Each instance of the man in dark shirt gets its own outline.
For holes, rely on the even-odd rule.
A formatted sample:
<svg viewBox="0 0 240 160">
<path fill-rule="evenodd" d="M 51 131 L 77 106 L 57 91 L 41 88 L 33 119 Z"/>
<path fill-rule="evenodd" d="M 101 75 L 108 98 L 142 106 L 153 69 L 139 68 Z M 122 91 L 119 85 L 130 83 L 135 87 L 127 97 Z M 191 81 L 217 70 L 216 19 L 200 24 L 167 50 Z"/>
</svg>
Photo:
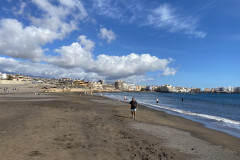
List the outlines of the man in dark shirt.
<svg viewBox="0 0 240 160">
<path fill-rule="evenodd" d="M 134 97 L 133 97 L 131 102 L 130 103 L 131 112 L 132 118 L 136 119 L 135 118 L 136 116 L 136 109 L 138 108 L 138 104 Z"/>
</svg>

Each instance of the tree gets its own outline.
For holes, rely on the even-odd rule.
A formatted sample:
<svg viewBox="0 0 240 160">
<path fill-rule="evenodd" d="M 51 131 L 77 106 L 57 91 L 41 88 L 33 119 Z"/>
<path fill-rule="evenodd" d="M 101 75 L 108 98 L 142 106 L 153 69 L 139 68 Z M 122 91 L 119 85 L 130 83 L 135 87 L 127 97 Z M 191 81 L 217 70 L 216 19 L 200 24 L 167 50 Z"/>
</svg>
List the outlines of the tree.
<svg viewBox="0 0 240 160">
<path fill-rule="evenodd" d="M 8 76 L 7 80 L 13 80 L 13 76 L 9 75 Z"/>
</svg>

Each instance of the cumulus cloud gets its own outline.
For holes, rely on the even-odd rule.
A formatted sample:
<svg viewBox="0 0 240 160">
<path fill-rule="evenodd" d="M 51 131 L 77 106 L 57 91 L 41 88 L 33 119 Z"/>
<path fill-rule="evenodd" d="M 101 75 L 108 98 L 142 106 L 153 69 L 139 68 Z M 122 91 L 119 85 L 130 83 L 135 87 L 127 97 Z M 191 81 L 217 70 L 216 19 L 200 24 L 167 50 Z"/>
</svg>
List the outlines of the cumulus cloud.
<svg viewBox="0 0 240 160">
<path fill-rule="evenodd" d="M 32 76 L 36 76 L 50 78 L 59 78 L 68 77 L 76 79 L 83 79 L 95 81 L 101 79 L 105 78 L 100 76 L 96 73 L 87 72 L 89 73 L 87 73 L 83 71 L 83 70 L 79 68 L 71 69 L 62 68 L 49 64 L 33 63 L 29 61 L 19 61 L 15 59 L 11 58 L 0 57 L 0 64 L 1 72 L 10 73 L 15 73 Z"/>
<path fill-rule="evenodd" d="M 86 38 L 87 37 L 83 35 L 78 37 L 79 42 L 75 42 L 73 43 L 69 46 L 64 46 L 59 49 L 56 49 L 55 52 L 59 53 L 59 56 L 50 56 L 46 57 L 45 61 L 52 64 L 62 67 L 67 68 L 74 68 L 78 67 L 85 68 L 91 68 L 94 62 L 93 57 L 92 51 L 94 47 L 94 42 Z"/>
<path fill-rule="evenodd" d="M 199 38 L 204 38 L 206 35 L 206 33 L 199 31 L 196 29 L 197 25 L 197 19 L 189 16 L 184 16 L 178 13 L 176 9 L 170 7 L 170 5 L 166 4 L 162 4 L 164 5 L 161 5 L 157 8 L 152 11 L 151 14 L 148 15 L 146 25 L 152 26 L 158 28 L 166 29 L 170 31 L 168 32 L 182 32 L 185 34 L 192 35 Z"/>
<path fill-rule="evenodd" d="M 173 74 L 174 69 L 168 67 L 168 64 L 174 60 L 172 59 L 160 59 L 156 56 L 152 56 L 149 54 L 141 54 L 141 55 L 133 53 L 125 56 L 111 56 L 103 54 L 98 56 L 94 59 L 92 52 L 94 48 L 94 42 L 86 38 L 86 36 L 79 36 L 79 42 L 75 42 L 68 46 L 61 47 L 61 48 L 56 50 L 60 55 L 56 56 L 47 57 L 46 62 L 65 68 L 76 68 L 78 67 L 88 72 L 98 73 L 100 76 L 104 76 L 113 79 L 126 78 L 130 77 L 134 75 L 138 75 L 139 76 L 151 71 L 163 71 L 166 76 L 168 72 L 169 73 Z"/>
<path fill-rule="evenodd" d="M 139 54 L 132 53 L 126 56 L 116 56 L 100 55 L 98 56 L 96 62 L 95 60 L 95 65 L 96 67 L 94 68 L 95 72 L 102 73 L 100 74 L 116 78 L 125 78 L 134 75 L 142 75 L 146 73 L 146 72 L 155 71 L 164 71 L 169 63 L 173 60 L 171 59 L 159 59 L 158 57 L 152 56 L 149 54 L 143 54 L 139 55 Z"/>
<path fill-rule="evenodd" d="M 100 31 L 101 32 L 97 35 L 102 39 L 106 39 L 108 43 L 109 43 L 116 39 L 116 35 L 115 34 L 112 30 L 108 30 L 105 28 L 101 28 Z"/>
<path fill-rule="evenodd" d="M 22 23 L 15 19 L 0 19 L 0 54 L 9 56 L 15 58 L 29 59 L 33 61 L 33 62 L 37 62 L 41 60 L 44 54 L 45 49 L 41 48 L 48 43 L 50 43 L 57 39 L 62 39 L 68 34 L 77 29 L 79 21 L 87 17 L 87 13 L 84 7 L 80 1 L 76 0 L 58 0 L 59 4 L 55 4 L 49 3 L 52 1 L 44 0 L 32 0 L 31 2 L 36 5 L 40 12 L 40 14 L 30 16 L 30 20 L 33 25 L 26 26 Z M 20 2 L 20 9 L 13 8 L 13 12 L 16 14 L 23 14 L 25 8 L 28 3 Z"/>
<path fill-rule="evenodd" d="M 145 76 L 147 75 L 144 75 L 144 71 L 138 72 L 140 73 L 136 74 L 132 72 L 129 74 L 125 74 L 125 76 L 121 76 L 122 73 L 126 71 L 126 69 L 124 70 L 118 70 L 114 73 L 115 69 L 119 68 L 118 67 L 116 63 L 111 72 L 110 74 L 104 73 L 99 73 L 97 70 L 87 71 L 82 68 L 76 67 L 78 68 L 65 68 L 56 66 L 51 64 L 33 63 L 30 61 L 19 61 L 15 59 L 11 58 L 0 57 L 0 64 L 1 72 L 8 73 L 15 73 L 32 76 L 36 76 L 50 78 L 59 78 L 68 77 L 76 79 L 83 79 L 87 80 L 96 81 L 100 79 L 105 79 L 109 81 L 109 82 L 113 82 L 119 79 L 123 80 L 130 83 L 138 83 L 140 82 L 152 80 L 153 79 Z M 132 71 L 136 71 L 137 70 L 136 66 Z M 111 66 L 109 66 L 109 71 L 110 69 Z M 165 70 L 164 68 L 160 70 Z M 147 68 L 145 71 L 148 71 Z M 97 63 L 95 61 L 95 63 L 93 65 Z M 96 68 L 98 67 L 100 66 L 96 66 Z M 168 66 L 166 69 L 168 70 Z M 163 67 L 165 66 L 164 64 Z"/>
<path fill-rule="evenodd" d="M 60 36 L 56 33 L 46 28 L 37 27 L 33 26 L 25 27 L 18 21 L 14 19 L 4 19 L 0 20 L 0 54 L 10 56 L 15 58 L 30 59 L 34 61 L 39 61 L 43 55 L 43 51 L 40 46 L 47 43 L 47 42 L 51 42 L 55 39 L 59 37 Z"/>
</svg>

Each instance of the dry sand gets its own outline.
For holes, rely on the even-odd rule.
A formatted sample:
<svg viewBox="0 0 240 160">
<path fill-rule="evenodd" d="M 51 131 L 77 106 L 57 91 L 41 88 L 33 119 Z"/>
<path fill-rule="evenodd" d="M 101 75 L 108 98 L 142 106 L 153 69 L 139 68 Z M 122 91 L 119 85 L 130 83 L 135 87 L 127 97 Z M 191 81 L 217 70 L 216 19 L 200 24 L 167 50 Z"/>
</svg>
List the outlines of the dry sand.
<svg viewBox="0 0 240 160">
<path fill-rule="evenodd" d="M 31 93 L 40 93 L 46 90 L 46 89 L 43 88 L 50 88 L 55 86 L 56 85 L 46 84 L 34 84 L 28 83 L 30 84 L 0 84 L 0 93 L 6 93 L 4 90 L 4 88 L 7 88 L 7 93 L 26 93 L 26 92 Z"/>
<path fill-rule="evenodd" d="M 137 120 L 130 119 L 129 104 L 95 96 L 81 96 L 77 93 L 41 93 L 39 96 L 32 93 L 0 93 L 0 160 L 26 160 L 30 159 L 45 160 L 60 160 L 111 159 L 175 159 L 179 160 L 184 159 L 230 159 L 228 160 L 240 159 L 240 139 L 228 135 L 224 133 L 205 128 L 198 123 L 140 106 L 137 112 Z"/>
</svg>

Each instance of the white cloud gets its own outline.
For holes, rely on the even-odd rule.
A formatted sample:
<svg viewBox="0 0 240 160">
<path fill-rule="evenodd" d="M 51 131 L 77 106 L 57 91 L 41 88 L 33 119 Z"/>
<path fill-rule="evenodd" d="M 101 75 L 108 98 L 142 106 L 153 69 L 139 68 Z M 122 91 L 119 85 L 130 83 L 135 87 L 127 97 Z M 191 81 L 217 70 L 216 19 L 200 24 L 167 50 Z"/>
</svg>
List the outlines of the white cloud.
<svg viewBox="0 0 240 160">
<path fill-rule="evenodd" d="M 63 37 L 74 30 L 78 29 L 78 26 L 79 20 L 84 20 L 87 16 L 88 15 L 84 7 L 81 2 L 82 1 L 74 0 L 59 0 L 60 4 L 60 5 L 57 6 L 52 4 L 47 0 L 32 0 L 33 3 L 37 5 L 37 7 L 44 13 L 40 16 L 42 17 L 37 17 L 31 16 L 30 18 L 33 24 L 37 26 L 46 27 L 56 32 L 61 33 Z"/>
<path fill-rule="evenodd" d="M 152 56 L 149 54 L 143 54 L 139 55 L 139 54 L 132 53 L 126 56 L 111 56 L 102 54 L 102 55 L 97 56 L 95 60 L 92 53 L 94 46 L 94 42 L 86 38 L 86 36 L 79 36 L 79 42 L 75 42 L 68 46 L 64 46 L 57 50 L 56 50 L 59 54 L 59 56 L 46 57 L 46 62 L 62 67 L 67 68 L 80 68 L 87 72 L 96 73 L 101 76 L 107 77 L 108 79 L 112 79 L 127 78 L 133 76 L 139 76 L 143 75 L 148 72 L 155 71 L 163 71 L 165 75 L 168 73 L 173 74 L 174 69 L 168 67 L 168 64 L 174 60 L 172 59 L 159 59 L 158 57 Z"/>
<path fill-rule="evenodd" d="M 47 43 L 47 42 L 51 42 L 60 36 L 50 30 L 45 28 L 38 28 L 34 26 L 24 27 L 21 23 L 14 19 L 3 19 L 1 20 L 0 21 L 0 54 L 10 56 L 15 58 L 30 59 L 34 61 L 39 61 L 43 55 L 43 51 L 40 46 Z"/>
<path fill-rule="evenodd" d="M 118 8 L 118 2 L 110 0 L 94 0 L 92 1 L 93 5 L 93 8 L 95 12 L 96 13 L 100 15 L 102 15 L 115 19 L 121 19 L 122 17 L 122 13 L 120 8 Z"/>
<path fill-rule="evenodd" d="M 139 24 L 142 26 L 148 26 L 163 29 L 173 33 L 182 33 L 199 38 L 204 38 L 206 35 L 206 33 L 197 29 L 198 23 L 198 18 L 192 16 L 186 15 L 179 10 L 172 7 L 166 3 L 161 5 L 157 8 L 153 9 L 152 6 L 156 6 L 156 3 L 148 2 L 148 3 L 137 0 L 127 1 L 117 0 L 119 1 L 107 0 L 92 0 L 94 5 L 93 4 L 93 9 L 94 13 L 105 16 L 111 18 L 119 20 L 121 23 L 124 22 Z"/>
<path fill-rule="evenodd" d="M 22 23 L 15 19 L 0 19 L 0 54 L 9 56 L 15 58 L 29 59 L 35 62 L 40 61 L 43 56 L 45 49 L 41 49 L 45 44 L 50 43 L 57 39 L 62 39 L 68 34 L 74 30 L 76 30 L 78 27 L 79 20 L 83 20 L 87 17 L 87 13 L 82 4 L 81 1 L 75 0 L 59 0 L 59 4 L 55 5 L 51 4 L 49 0 L 32 0 L 33 4 L 35 4 L 40 10 L 40 14 L 35 17 L 33 13 L 30 19 L 33 25 L 25 26 Z M 26 3 L 21 1 L 19 10 L 13 9 L 14 14 L 23 14 Z"/>
<path fill-rule="evenodd" d="M 125 78 L 134 75 L 143 75 L 147 72 L 154 71 L 163 71 L 172 60 L 170 59 L 160 59 L 156 57 L 149 54 L 143 54 L 139 55 L 139 54 L 132 53 L 126 56 L 116 56 L 100 55 L 98 56 L 96 61 L 95 62 L 95 72 L 101 73 L 103 75 L 116 78 Z"/>
<path fill-rule="evenodd" d="M 157 8 L 152 11 L 151 14 L 148 15 L 146 25 L 152 26 L 158 28 L 166 29 L 170 31 L 168 32 L 183 32 L 183 33 L 188 35 L 192 35 L 199 38 L 203 38 L 207 35 L 204 32 L 196 30 L 197 24 L 197 19 L 190 16 L 184 16 L 178 13 L 176 9 L 170 7 L 170 5 L 166 4 L 162 4 L 164 5 L 161 5 Z"/>
<path fill-rule="evenodd" d="M 20 5 L 20 7 L 18 6 L 19 7 L 15 7 L 13 8 L 14 12 L 13 10 L 14 14 L 19 15 L 23 14 L 24 12 L 25 7 L 26 9 L 27 4 L 25 2 L 21 2 Z"/>
<path fill-rule="evenodd" d="M 109 18 L 115 19 L 122 23 L 123 22 L 127 22 L 131 23 L 136 20 L 137 21 L 139 17 L 142 17 L 143 13 L 144 15 L 145 10 L 143 10 L 146 6 L 147 5 L 143 5 L 143 2 L 138 0 L 125 1 L 123 0 L 91 0 L 91 1 L 93 4 L 93 6 L 92 6 L 94 14 L 99 14 L 97 15 L 105 16 Z"/>
<path fill-rule="evenodd" d="M 100 33 L 98 34 L 101 39 L 106 39 L 108 43 L 109 43 L 116 39 L 116 35 L 115 34 L 112 30 L 108 30 L 105 28 L 101 28 L 100 31 Z"/>
<path fill-rule="evenodd" d="M 57 78 L 70 77 L 76 79 L 83 79 L 96 81 L 100 79 L 101 79 L 105 78 L 100 76 L 96 73 L 92 73 L 88 72 L 89 73 L 84 72 L 83 70 L 79 68 L 71 69 L 62 68 L 49 64 L 34 63 L 27 61 L 19 61 L 12 58 L 8 58 L 0 57 L 0 64 L 1 72 L 8 73 L 15 73 L 32 76 L 36 76 L 50 78 Z"/>
<path fill-rule="evenodd" d="M 162 76 L 164 76 L 175 75 L 177 71 L 175 68 L 171 68 L 167 67 L 163 70 Z"/>
<path fill-rule="evenodd" d="M 59 53 L 59 56 L 52 56 L 46 57 L 45 61 L 52 64 L 62 67 L 67 68 L 74 68 L 78 67 L 85 68 L 91 68 L 93 64 L 93 58 L 92 51 L 94 47 L 94 42 L 86 38 L 86 36 L 82 36 L 79 36 L 79 42 L 75 42 L 73 43 L 69 46 L 64 46 L 59 49 L 56 49 L 55 52 Z"/>
<path fill-rule="evenodd" d="M 86 71 L 86 68 L 90 67 L 90 66 L 71 68 L 65 68 L 50 64 L 43 63 L 33 63 L 29 61 L 19 61 L 15 59 L 11 58 L 0 57 L 0 64 L 1 72 L 8 73 L 14 73 L 32 76 L 35 76 L 51 78 L 59 78 L 68 77 L 78 79 L 84 79 L 94 81 L 101 79 L 105 79 L 113 82 L 119 79 L 123 80 L 130 83 L 137 83 L 152 80 L 151 78 L 145 76 L 145 72 L 156 70 L 157 71 L 164 71 L 168 72 L 171 68 L 167 67 L 166 68 L 167 64 L 171 62 L 171 60 L 163 59 L 163 60 L 156 58 L 158 57 L 153 57 L 149 55 L 141 55 L 131 54 L 124 57 L 126 58 L 132 57 L 129 63 L 139 59 L 140 57 L 144 58 L 148 57 L 148 60 L 145 61 L 145 65 L 143 62 L 144 69 L 137 64 L 131 64 L 129 67 L 125 68 L 121 65 L 125 65 L 123 63 L 119 64 L 117 63 L 122 60 L 124 56 L 122 57 L 112 57 L 110 56 L 105 68 L 100 68 L 103 65 L 97 65 L 98 61 L 93 62 L 90 70 Z M 151 62 L 155 62 L 157 61 L 161 62 L 161 64 L 158 64 L 153 67 L 149 66 Z M 160 65 L 161 69 L 157 69 Z M 111 63 L 110 67 L 108 65 Z"/>
</svg>

